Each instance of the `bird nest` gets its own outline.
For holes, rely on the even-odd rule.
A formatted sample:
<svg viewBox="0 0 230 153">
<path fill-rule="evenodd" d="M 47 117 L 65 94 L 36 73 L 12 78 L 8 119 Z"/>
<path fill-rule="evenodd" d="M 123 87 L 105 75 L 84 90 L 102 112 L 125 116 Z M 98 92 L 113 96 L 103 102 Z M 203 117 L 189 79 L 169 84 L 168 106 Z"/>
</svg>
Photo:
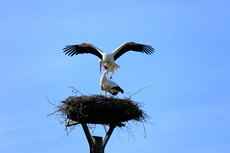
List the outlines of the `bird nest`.
<svg viewBox="0 0 230 153">
<path fill-rule="evenodd" d="M 129 98 L 123 98 L 123 99 L 112 97 L 106 97 L 102 95 L 93 95 L 89 96 L 83 95 L 80 96 L 71 96 L 62 101 L 60 106 L 56 106 L 56 111 L 52 114 L 57 113 L 61 114 L 62 119 L 65 121 L 61 121 L 67 123 L 70 121 L 75 121 L 79 123 L 81 123 L 83 119 L 86 123 L 95 124 L 110 125 L 112 124 L 119 127 L 125 126 L 125 124 L 123 123 L 130 121 L 130 120 L 140 122 L 146 122 L 147 119 L 149 119 L 148 115 L 143 112 L 144 111 L 140 109 L 142 103 L 138 103 L 133 101 Z"/>
</svg>

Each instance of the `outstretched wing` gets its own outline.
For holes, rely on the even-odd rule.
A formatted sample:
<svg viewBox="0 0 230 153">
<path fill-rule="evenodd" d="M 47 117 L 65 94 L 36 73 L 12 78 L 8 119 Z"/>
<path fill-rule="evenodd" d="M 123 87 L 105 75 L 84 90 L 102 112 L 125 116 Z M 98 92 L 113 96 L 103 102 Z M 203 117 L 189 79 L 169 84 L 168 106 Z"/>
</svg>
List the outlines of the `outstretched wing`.
<svg viewBox="0 0 230 153">
<path fill-rule="evenodd" d="M 81 43 L 83 44 L 73 45 L 67 45 L 65 46 L 67 47 L 63 48 L 65 55 L 67 54 L 69 56 L 77 55 L 78 54 L 83 54 L 88 53 L 98 56 L 101 60 L 102 58 L 102 53 L 103 53 L 102 51 L 91 44 L 89 43 Z"/>
<path fill-rule="evenodd" d="M 150 54 L 154 53 L 155 49 L 148 45 L 145 45 L 132 42 L 127 42 L 123 44 L 119 47 L 113 52 L 114 56 L 114 60 L 115 60 L 125 53 L 129 51 L 134 51 L 149 54 L 147 55 L 152 55 Z"/>
</svg>

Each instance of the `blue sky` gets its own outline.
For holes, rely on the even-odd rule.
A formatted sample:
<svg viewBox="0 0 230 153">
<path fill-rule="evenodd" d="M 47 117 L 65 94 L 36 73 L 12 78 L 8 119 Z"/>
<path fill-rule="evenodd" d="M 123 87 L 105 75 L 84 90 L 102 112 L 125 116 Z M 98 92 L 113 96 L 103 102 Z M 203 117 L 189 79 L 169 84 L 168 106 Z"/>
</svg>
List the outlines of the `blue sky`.
<svg viewBox="0 0 230 153">
<path fill-rule="evenodd" d="M 86 1 L 69 0 L 65 1 L 47 1 L 9 0 L 1 2 L 0 9 L 0 81 L 0 151 L 5 153 L 24 152 L 45 153 L 56 152 L 89 152 L 88 142 L 80 125 L 67 137 L 60 137 L 65 135 L 64 125 L 59 123 L 56 116 L 47 117 L 48 114 L 53 112 L 53 106 L 47 102 L 46 97 L 52 102 L 57 104 L 69 96 L 74 95 L 68 86 L 74 87 L 86 95 L 105 93 L 100 90 L 100 78 L 98 58 L 92 55 L 81 55 L 70 57 L 63 54 L 62 49 L 67 45 L 78 44 L 86 42 L 91 43 L 105 52 L 111 52 L 125 42 L 131 41 L 153 46 L 156 50 L 152 56 L 131 52 L 125 54 L 116 61 L 121 67 L 113 76 L 113 81 L 119 84 L 126 93 L 117 95 L 121 98 L 134 93 L 140 89 L 152 85 L 146 89 L 132 97 L 134 101 L 146 104 L 142 108 L 151 118 L 153 125 L 145 124 L 147 138 L 141 124 L 136 126 L 130 122 L 135 139 L 120 130 L 115 130 L 106 147 L 106 152 L 128 152 L 195 153 L 226 153 L 230 151 L 229 141 L 230 119 L 230 78 L 230 52 L 230 27 L 229 12 L 230 3 L 226 0 L 212 1 L 179 1 L 170 1 L 166 0 L 158 1 L 134 1 L 128 0 L 106 1 L 102 0 L 94 1 L 90 0 Z M 100 136 L 105 136 L 103 127 L 98 125 L 93 135 Z"/>
</svg>

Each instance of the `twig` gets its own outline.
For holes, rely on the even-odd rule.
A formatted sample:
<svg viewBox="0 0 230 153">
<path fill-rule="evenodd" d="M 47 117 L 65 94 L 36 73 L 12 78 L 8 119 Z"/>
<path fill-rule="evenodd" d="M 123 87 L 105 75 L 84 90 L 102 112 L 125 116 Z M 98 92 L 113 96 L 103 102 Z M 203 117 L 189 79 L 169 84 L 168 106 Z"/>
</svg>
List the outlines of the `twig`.
<svg viewBox="0 0 230 153">
<path fill-rule="evenodd" d="M 49 101 L 48 97 L 45 96 L 46 100 L 47 99 L 48 103 L 49 103 L 54 106 L 56 106 L 54 107 L 58 106 L 50 102 L 50 99 Z"/>
<path fill-rule="evenodd" d="M 77 91 L 78 92 L 83 96 L 83 94 L 79 91 L 73 87 L 69 86 L 69 88 L 71 88 Z M 77 95 L 77 94 L 76 93 L 76 95 Z"/>
<path fill-rule="evenodd" d="M 151 86 L 152 85 L 148 86 L 139 90 L 130 96 L 130 98 L 136 94 L 139 93 L 144 89 L 151 87 Z"/>
</svg>

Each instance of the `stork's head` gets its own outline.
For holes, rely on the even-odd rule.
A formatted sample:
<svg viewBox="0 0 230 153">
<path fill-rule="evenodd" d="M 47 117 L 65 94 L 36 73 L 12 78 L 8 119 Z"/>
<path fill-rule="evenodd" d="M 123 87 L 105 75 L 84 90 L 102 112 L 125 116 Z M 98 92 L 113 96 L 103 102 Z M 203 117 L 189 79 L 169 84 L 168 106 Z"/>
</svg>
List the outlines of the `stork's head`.
<svg viewBox="0 0 230 153">
<path fill-rule="evenodd" d="M 100 69 L 100 74 L 101 72 L 101 68 L 103 61 L 104 60 L 99 59 Z"/>
<path fill-rule="evenodd" d="M 100 65 L 104 62 L 103 61 L 102 59 L 98 59 L 100 60 L 98 61 Z"/>
</svg>

